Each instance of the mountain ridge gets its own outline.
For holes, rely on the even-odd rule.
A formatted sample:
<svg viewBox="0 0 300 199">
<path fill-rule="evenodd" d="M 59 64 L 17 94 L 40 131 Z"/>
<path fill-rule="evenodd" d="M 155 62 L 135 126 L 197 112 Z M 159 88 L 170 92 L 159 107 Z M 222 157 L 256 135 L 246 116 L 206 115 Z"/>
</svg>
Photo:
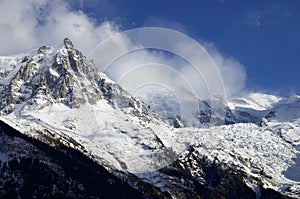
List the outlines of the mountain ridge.
<svg viewBox="0 0 300 199">
<path fill-rule="evenodd" d="M 104 74 L 97 71 L 92 62 L 86 60 L 80 51 L 76 50 L 69 39 L 65 39 L 64 44 L 54 47 L 48 47 L 44 46 L 25 56 L 7 59 L 0 57 L 0 79 L 1 113 L 0 120 L 24 135 L 56 148 L 62 146 L 78 151 L 105 168 L 108 172 L 124 181 L 139 192 L 145 194 L 135 182 L 146 183 L 149 189 L 168 194 L 164 197 L 182 198 L 186 197 L 205 198 L 238 198 L 242 196 L 250 198 L 267 198 L 267 193 L 280 198 L 285 198 L 285 196 L 300 197 L 299 188 L 299 181 L 289 179 L 287 174 L 281 174 L 296 168 L 293 161 L 300 154 L 296 147 L 299 143 L 300 117 L 297 111 L 300 103 L 297 97 L 290 99 L 271 98 L 270 102 L 274 102 L 277 106 L 262 104 L 263 109 L 250 107 L 241 100 L 225 104 L 227 112 L 225 119 L 228 125 L 207 126 L 211 118 L 209 104 L 205 104 L 201 118 L 200 123 L 206 128 L 195 128 L 188 125 L 175 128 L 163 120 L 165 118 L 152 111 L 151 107 L 139 99 L 132 96 Z M 282 115 L 289 109 L 291 115 Z M 238 194 L 238 186 L 243 190 Z M 178 120 L 178 124 L 183 121 Z"/>
</svg>

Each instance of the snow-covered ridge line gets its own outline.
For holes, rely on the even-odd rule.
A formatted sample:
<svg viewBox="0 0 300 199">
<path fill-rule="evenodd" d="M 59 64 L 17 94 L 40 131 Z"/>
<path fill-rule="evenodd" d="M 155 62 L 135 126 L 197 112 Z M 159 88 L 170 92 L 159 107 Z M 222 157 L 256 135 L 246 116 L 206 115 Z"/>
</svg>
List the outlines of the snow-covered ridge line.
<svg viewBox="0 0 300 199">
<path fill-rule="evenodd" d="M 61 144 L 80 151 L 112 172 L 134 173 L 148 182 L 156 183 L 145 174 L 156 172 L 158 178 L 163 176 L 158 169 L 170 165 L 180 157 L 183 159 L 192 146 L 197 158 L 206 157 L 212 161 L 216 160 L 244 173 L 244 181 L 258 193 L 256 183 L 262 182 L 264 186 L 294 197 L 300 197 L 300 179 L 291 178 L 291 170 L 297 168 L 296 159 L 300 155 L 297 147 L 300 143 L 300 98 L 296 97 L 288 99 L 262 94 L 253 94 L 246 98 L 241 98 L 228 103 L 226 110 L 228 125 L 224 125 L 201 129 L 187 126 L 186 128 L 175 128 L 169 125 L 149 109 L 148 105 L 130 95 L 117 84 L 104 74 L 97 71 L 95 66 L 82 55 L 80 51 L 76 50 L 70 40 L 65 39 L 64 44 L 56 47 L 48 47 L 44 46 L 22 58 L 14 60 L 14 68 L 0 75 L 0 104 L 1 112 L 0 120 L 26 135 L 53 146 Z M 199 105 L 202 111 L 200 123 L 205 127 L 205 122 L 209 122 L 210 112 L 210 104 L 202 101 Z M 201 165 L 195 163 L 194 168 L 191 172 L 192 176 L 201 169 Z M 0 70 L 10 64 L 10 60 L 6 62 L 4 58 L 0 63 Z M 169 190 L 171 185 L 166 183 L 161 189 Z M 161 101 L 167 99 L 161 94 Z M 171 111 L 169 117 L 177 113 Z"/>
</svg>

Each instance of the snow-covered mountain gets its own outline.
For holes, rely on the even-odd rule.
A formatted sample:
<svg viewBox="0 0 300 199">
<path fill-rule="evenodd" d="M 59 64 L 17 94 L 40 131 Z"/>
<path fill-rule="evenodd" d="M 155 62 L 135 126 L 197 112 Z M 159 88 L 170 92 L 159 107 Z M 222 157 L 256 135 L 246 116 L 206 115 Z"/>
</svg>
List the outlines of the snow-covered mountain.
<svg viewBox="0 0 300 199">
<path fill-rule="evenodd" d="M 62 157 L 69 157 L 68 161 L 74 161 L 81 172 L 94 175 L 80 166 L 82 161 L 90 160 L 89 165 L 99 165 L 98 169 L 92 171 L 103 177 L 98 190 L 89 195 L 95 197 L 107 197 L 113 193 L 112 189 L 119 187 L 125 192 L 117 197 L 126 197 L 126 192 L 134 197 L 155 198 L 276 198 L 300 197 L 299 157 L 300 133 L 300 98 L 296 96 L 288 99 L 268 95 L 256 94 L 226 102 L 221 99 L 218 103 L 225 107 L 225 117 L 217 114 L 212 116 L 210 102 L 199 100 L 199 111 L 192 114 L 200 125 L 195 126 L 189 121 L 189 117 L 182 117 L 175 101 L 161 94 L 148 98 L 149 105 L 132 96 L 104 74 L 97 71 L 93 63 L 75 49 L 71 41 L 66 38 L 63 45 L 48 47 L 44 46 L 29 53 L 10 57 L 0 57 L 0 114 L 1 149 L 0 154 L 1 167 L 0 174 L 4 176 L 0 182 L 0 196 L 7 197 L 12 193 L 22 196 L 22 192 L 29 183 L 27 170 L 22 169 L 23 162 L 28 161 L 37 168 L 46 165 L 51 169 L 41 171 L 47 173 L 53 171 L 52 179 L 68 180 L 69 184 L 53 183 L 52 194 L 48 189 L 44 189 L 48 197 L 52 197 L 56 194 L 62 194 L 62 189 L 75 191 L 62 196 L 69 197 L 80 192 L 73 189 L 85 190 L 83 197 L 88 195 L 92 182 L 85 178 L 79 178 L 74 174 L 66 174 L 68 166 L 64 162 Z M 151 104 L 167 100 L 172 103 L 161 104 L 165 114 L 159 115 Z M 40 196 L 42 191 L 32 187 L 32 192 L 25 196 Z M 213 116 L 214 121 L 221 121 L 208 127 Z M 14 167 L 9 165 L 19 165 L 18 170 Z M 10 192 L 4 191 L 10 186 Z M 102 187 L 109 187 L 108 191 Z M 38 154 L 37 157 L 30 154 Z"/>
<path fill-rule="evenodd" d="M 181 127 L 187 127 L 206 128 L 212 126 L 218 126 L 226 124 L 243 123 L 248 123 L 261 124 L 263 118 L 269 117 L 268 115 L 279 102 L 282 106 L 286 99 L 277 96 L 260 93 L 251 93 L 245 96 L 231 99 L 226 102 L 224 99 L 216 98 L 205 100 L 192 100 L 183 98 L 179 100 L 175 97 L 166 92 L 150 90 L 139 96 L 143 101 L 150 105 L 152 111 L 159 113 L 163 119 L 176 128 Z M 218 105 L 222 108 L 219 113 L 212 114 L 212 102 L 215 106 Z M 184 111 L 182 109 L 189 106 L 195 109 Z M 195 102 L 199 105 L 195 108 Z"/>
</svg>

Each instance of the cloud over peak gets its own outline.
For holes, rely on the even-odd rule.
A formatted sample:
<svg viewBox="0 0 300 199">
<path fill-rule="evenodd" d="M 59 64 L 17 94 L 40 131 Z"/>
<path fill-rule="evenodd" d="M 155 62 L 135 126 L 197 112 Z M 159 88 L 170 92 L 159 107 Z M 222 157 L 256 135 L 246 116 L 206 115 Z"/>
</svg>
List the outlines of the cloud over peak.
<svg viewBox="0 0 300 199">
<path fill-rule="evenodd" d="M 118 33 L 120 29 L 114 22 L 107 21 L 97 25 L 96 19 L 90 18 L 87 14 L 80 10 L 72 10 L 68 1 L 60 0 L 28 0 L 25 4 L 23 0 L 1 0 L 0 15 L 0 55 L 7 55 L 25 52 L 43 45 L 51 45 L 61 43 L 63 38 L 67 37 L 71 39 L 77 48 L 81 50 L 84 54 L 88 54 L 99 43 L 109 37 Z M 186 64 L 179 65 L 180 62 L 172 56 L 167 56 L 163 53 L 154 53 L 147 50 L 134 54 L 130 53 L 122 58 L 122 62 L 119 62 L 119 69 L 109 71 L 112 78 L 117 76 L 121 69 L 130 71 L 136 68 L 137 64 L 145 69 L 145 75 L 153 74 L 153 81 L 158 81 L 158 78 L 164 78 L 166 74 L 162 76 L 157 74 L 161 74 L 157 67 L 152 67 L 154 71 L 150 72 L 148 67 L 143 67 L 152 63 L 161 64 L 178 69 L 179 72 L 185 76 L 188 76 L 194 72 L 184 65 Z M 204 46 L 218 67 L 224 82 L 227 96 L 231 96 L 236 94 L 244 87 L 246 76 L 244 67 L 240 62 L 233 58 L 223 56 L 210 42 L 205 43 L 201 42 L 202 46 Z M 107 49 L 104 53 L 117 53 L 120 49 L 125 50 L 136 44 L 126 37 L 121 38 L 110 45 L 111 49 Z M 146 23 L 154 25 L 160 21 L 163 27 L 163 21 L 159 18 L 152 17 L 147 19 Z M 171 26 L 186 32 L 184 25 L 174 22 Z M 198 83 L 203 81 L 201 80 L 193 82 L 200 93 L 205 86 Z M 197 57 L 197 52 L 191 51 L 190 57 Z M 169 84 L 174 84 L 174 79 L 169 78 Z M 96 64 L 101 65 L 101 62 L 95 58 Z M 188 46 L 181 45 L 183 48 Z M 203 90 L 203 93 L 207 92 Z"/>
<path fill-rule="evenodd" d="M 85 53 L 92 48 L 95 44 L 118 31 L 118 27 L 112 23 L 106 22 L 100 25 L 96 25 L 95 21 L 79 10 L 79 11 L 70 10 L 69 6 L 65 1 L 59 0 L 30 0 L 25 3 L 21 0 L 2 0 L 0 10 L 1 15 L 0 20 L 0 40 L 1 38 L 0 55 L 6 55 L 13 54 L 30 50 L 44 44 L 51 45 L 60 43 L 64 37 L 68 37 L 73 40 L 77 47 L 81 49 Z"/>
</svg>

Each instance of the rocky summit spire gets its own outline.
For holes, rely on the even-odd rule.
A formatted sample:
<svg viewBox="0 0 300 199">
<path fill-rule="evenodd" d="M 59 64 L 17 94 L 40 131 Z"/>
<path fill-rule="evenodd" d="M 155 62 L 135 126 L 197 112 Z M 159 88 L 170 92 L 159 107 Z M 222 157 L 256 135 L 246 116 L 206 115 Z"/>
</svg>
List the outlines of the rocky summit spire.
<svg viewBox="0 0 300 199">
<path fill-rule="evenodd" d="M 72 41 L 68 38 L 65 38 L 64 40 L 64 44 L 67 50 L 73 50 L 74 48 Z"/>
</svg>

